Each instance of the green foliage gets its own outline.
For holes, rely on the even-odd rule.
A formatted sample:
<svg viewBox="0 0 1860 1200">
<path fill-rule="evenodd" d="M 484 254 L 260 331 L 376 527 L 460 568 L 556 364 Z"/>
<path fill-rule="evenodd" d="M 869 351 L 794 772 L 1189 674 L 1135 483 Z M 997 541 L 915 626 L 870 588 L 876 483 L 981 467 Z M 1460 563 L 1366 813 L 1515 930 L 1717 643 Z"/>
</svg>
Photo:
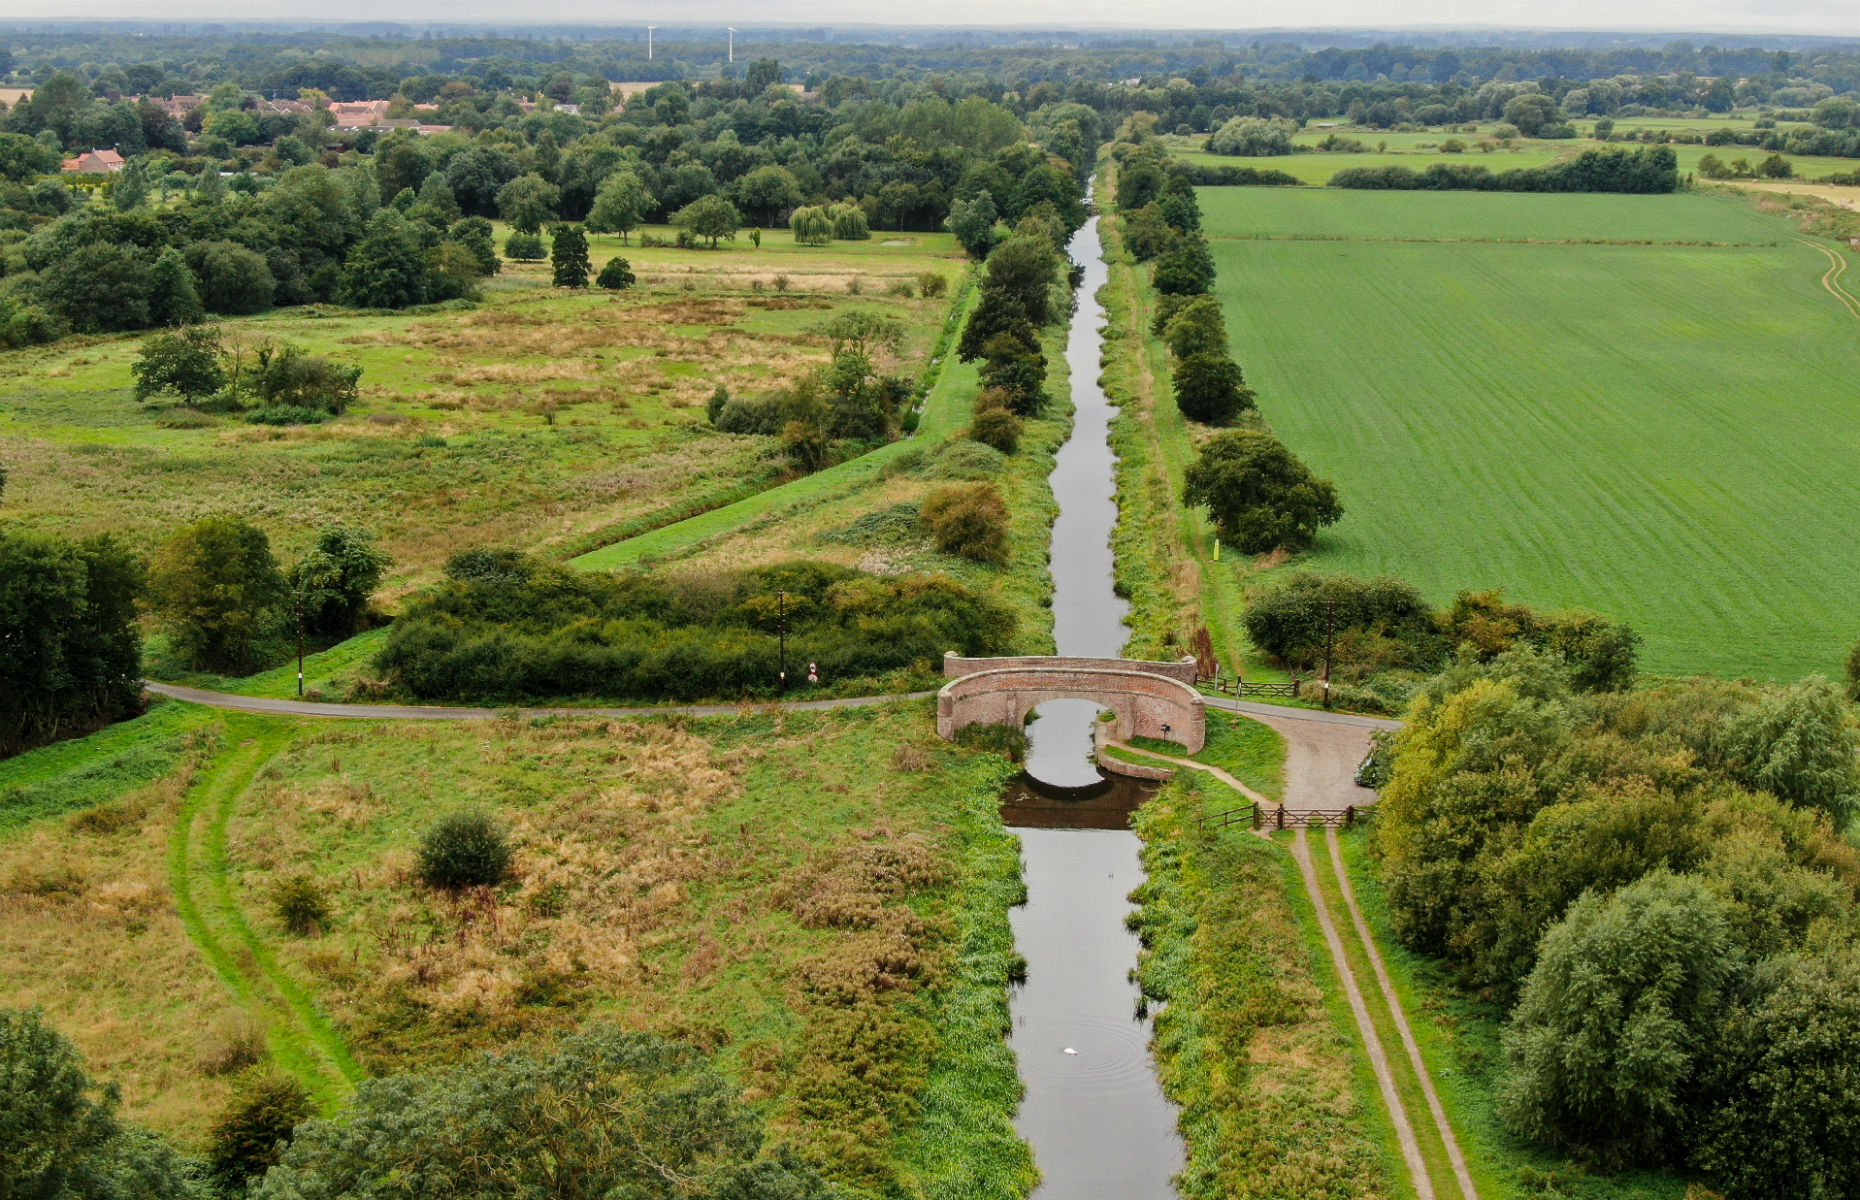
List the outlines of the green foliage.
<svg viewBox="0 0 1860 1200">
<path fill-rule="evenodd" d="M 519 261 L 539 261 L 548 256 L 543 240 L 540 236 L 532 234 L 512 233 L 507 237 L 504 252 L 506 257 Z"/>
<path fill-rule="evenodd" d="M 155 325 L 167 327 L 190 325 L 202 319 L 205 310 L 197 290 L 193 273 L 180 249 L 170 248 L 162 252 L 151 269 L 149 307 L 150 320 Z"/>
<path fill-rule="evenodd" d="M 287 587 L 263 531 L 236 516 L 209 517 L 176 532 L 156 553 L 149 579 L 149 603 L 180 655 L 195 668 L 242 675 L 262 664 L 271 638 L 277 633 Z"/>
<path fill-rule="evenodd" d="M 153 276 L 138 252 L 131 247 L 95 242 L 74 248 L 51 262 L 40 276 L 38 298 L 79 332 L 110 332 L 143 328 L 149 324 Z"/>
<path fill-rule="evenodd" d="M 809 246 L 823 246 L 829 244 L 833 235 L 832 221 L 826 208 L 821 206 L 803 206 L 795 209 L 790 215 L 790 231 L 797 244 Z"/>
<path fill-rule="evenodd" d="M 261 354 L 259 368 L 246 381 L 252 392 L 267 406 L 284 406 L 321 412 L 330 415 L 340 415 L 357 399 L 362 368 L 307 353 L 296 347 L 287 346 Z M 178 335 L 184 337 L 194 332 L 190 330 Z"/>
<path fill-rule="evenodd" d="M 159 1139 L 122 1122 L 118 1117 L 119 1095 L 116 1086 L 93 1083 L 76 1048 L 45 1023 L 40 1010 L 0 1009 L 0 1194 L 11 1200 L 187 1200 L 207 1197 L 189 1165 Z"/>
<path fill-rule="evenodd" d="M 508 552 L 476 551 L 452 560 L 447 582 L 415 600 L 392 626 L 376 665 L 417 697 L 506 698 L 584 695 L 679 700 L 773 694 L 778 687 L 781 593 L 785 592 L 789 663 L 816 662 L 830 682 L 871 679 L 899 669 L 932 668 L 950 648 L 966 654 L 995 653 L 1010 645 L 1015 625 L 1010 612 L 941 575 L 872 576 L 824 563 L 788 562 L 741 572 L 597 575 L 551 566 Z"/>
<path fill-rule="evenodd" d="M 1658 869 L 1611 895 L 1584 894 L 1546 935 L 1503 1042 L 1510 1067 L 1500 1098 L 1506 1122 L 1535 1140 L 1596 1151 L 1608 1162 L 1654 1162 L 1679 1157 L 1691 1106 L 1707 1071 L 1721 1008 L 1737 985 L 1742 966 L 1721 902 L 1697 880 Z"/>
<path fill-rule="evenodd" d="M 526 174 L 511 180 L 500 189 L 497 196 L 497 205 L 500 213 L 515 231 L 533 235 L 539 233 L 545 223 L 553 218 L 555 208 L 559 200 L 559 189 L 536 174 Z"/>
<path fill-rule="evenodd" d="M 327 900 L 322 887 L 315 879 L 303 874 L 286 876 L 273 887 L 271 898 L 272 913 L 280 925 L 290 933 L 300 936 L 309 936 L 321 930 L 329 916 Z"/>
<path fill-rule="evenodd" d="M 626 258 L 615 256 L 605 263 L 596 278 L 597 286 L 607 290 L 626 290 L 636 285 L 637 278 Z"/>
<path fill-rule="evenodd" d="M 709 238 L 710 248 L 715 249 L 718 241 L 723 238 L 734 239 L 742 224 L 742 219 L 734 205 L 721 196 L 712 194 L 703 196 L 682 207 L 672 215 L 671 224 L 695 237 Z"/>
<path fill-rule="evenodd" d="M 735 182 L 733 189 L 737 204 L 758 226 L 772 226 L 783 213 L 800 204 L 803 197 L 802 190 L 793 173 L 781 166 L 769 164 L 751 170 Z"/>
<path fill-rule="evenodd" d="M 1024 762 L 1031 743 L 1025 729 L 1009 725 L 987 724 L 972 724 L 963 727 L 956 734 L 956 744 L 973 751 L 1000 755 L 1015 764 Z"/>
<path fill-rule="evenodd" d="M 971 439 L 1000 451 L 1004 454 L 1011 455 L 1017 452 L 1024 427 L 1023 419 L 1005 407 L 984 407 L 974 415 L 967 434 Z"/>
<path fill-rule="evenodd" d="M 1206 239 L 1198 233 L 1182 233 L 1173 237 L 1155 260 L 1151 274 L 1152 286 L 1163 295 L 1194 296 L 1208 293 L 1212 290 L 1215 278 L 1215 265 Z"/>
<path fill-rule="evenodd" d="M 248 315 L 272 308 L 277 285 L 266 260 L 255 252 L 230 241 L 206 241 L 188 244 L 185 253 L 186 262 L 196 281 L 199 300 L 208 312 L 224 315 Z"/>
<path fill-rule="evenodd" d="M 245 1187 L 278 1163 L 297 1126 L 315 1115 L 311 1099 L 301 1083 L 287 1076 L 272 1075 L 242 1082 L 233 1099 L 215 1120 L 209 1132 L 208 1162 L 216 1180 L 233 1195 L 242 1194 Z"/>
<path fill-rule="evenodd" d="M 1054 298 L 1060 270 L 1060 255 L 1050 238 L 1040 233 L 1017 233 L 989 252 L 977 305 L 963 331 L 957 350 L 962 361 L 973 361 L 988 355 L 986 347 L 996 335 L 1026 327 L 1027 331 L 1014 335 L 1037 346 L 1039 329 L 1053 322 L 1061 314 Z"/>
<path fill-rule="evenodd" d="M 1282 118 L 1234 117 L 1222 125 L 1208 140 L 1206 147 L 1212 153 L 1229 156 L 1264 156 L 1287 155 L 1293 152 L 1292 136 L 1299 130 L 1295 122 Z"/>
<path fill-rule="evenodd" d="M 1243 620 L 1249 641 L 1276 662 L 1309 671 L 1323 661 L 1327 642 L 1332 648 L 1333 677 L 1351 678 L 1383 669 L 1430 668 L 1439 664 L 1445 646 L 1436 629 L 1433 610 L 1416 588 L 1392 576 L 1366 580 L 1341 575 L 1325 576 L 1307 570 L 1278 575 L 1248 595 Z"/>
<path fill-rule="evenodd" d="M 417 233 L 392 209 L 383 209 L 371 219 L 367 234 L 349 254 L 338 291 L 342 302 L 356 307 L 394 309 L 423 303 L 427 297 L 425 254 Z"/>
<path fill-rule="evenodd" d="M 1208 508 L 1222 539 L 1246 553 L 1266 553 L 1275 549 L 1300 550 L 1310 547 L 1319 528 L 1336 523 L 1344 512 L 1331 482 L 1316 478 L 1278 439 L 1259 431 L 1238 431 L 1220 434 L 1205 443 L 1185 474 L 1184 503 Z"/>
<path fill-rule="evenodd" d="M 586 221 L 587 229 L 597 233 L 620 233 L 624 240 L 642 221 L 652 202 L 652 197 L 635 173 L 619 169 L 602 181 Z"/>
<path fill-rule="evenodd" d="M 348 637 L 363 630 L 368 603 L 393 560 L 377 544 L 370 530 L 340 523 L 322 529 L 313 545 L 293 567 L 287 580 L 293 593 L 304 595 L 303 617 L 306 633 L 325 637 Z"/>
<path fill-rule="evenodd" d="M 509 870 L 511 851 L 504 831 L 488 813 L 475 809 L 450 814 L 440 819 L 423 837 L 418 854 L 418 867 L 421 878 L 430 887 L 449 889 L 496 885 L 503 881 Z"/>
<path fill-rule="evenodd" d="M 946 486 L 932 492 L 923 500 L 921 520 L 934 545 L 939 551 L 998 566 L 1007 562 L 1009 514 L 1000 493 L 991 483 Z"/>
<path fill-rule="evenodd" d="M 871 234 L 867 216 L 864 209 L 855 204 L 845 203 L 830 206 L 828 212 L 832 222 L 834 239 L 848 241 L 870 240 Z"/>
<path fill-rule="evenodd" d="M 1211 296 L 1196 296 L 1174 308 L 1162 332 L 1163 339 L 1178 363 L 1199 355 L 1227 357 L 1228 343 L 1224 320 L 1218 300 Z"/>
<path fill-rule="evenodd" d="M 444 1071 L 363 1082 L 344 1121 L 315 1120 L 305 1124 L 255 1194 L 265 1200 L 304 1200 L 336 1194 L 362 1200 L 489 1200 L 517 1195 L 662 1196 L 675 1200 L 828 1200 L 832 1193 L 814 1170 L 781 1149 L 764 1157 L 760 1119 L 737 1097 L 737 1086 L 713 1069 L 697 1050 L 653 1035 L 600 1027 L 562 1040 L 546 1054 L 522 1046 Z"/>
<path fill-rule="evenodd" d="M 1728 773 L 1747 787 L 1766 791 L 1793 804 L 1825 813 L 1837 829 L 1846 828 L 1860 812 L 1860 781 L 1853 766 L 1860 751 L 1860 739 L 1837 690 L 1824 679 L 1810 678 L 1769 693 L 1725 723 L 1719 734 L 1718 748 Z"/>
<path fill-rule="evenodd" d="M 585 232 L 577 225 L 558 225 L 554 231 L 551 243 L 552 282 L 555 287 L 583 288 L 587 286 L 591 268 L 589 249 Z"/>
<path fill-rule="evenodd" d="M 996 227 L 999 216 L 993 197 L 986 188 L 965 199 L 959 199 L 952 204 L 945 226 L 971 258 L 979 261 L 987 258 L 996 241 Z"/>
<path fill-rule="evenodd" d="M 221 391 L 229 381 L 222 362 L 225 353 L 218 330 L 210 327 L 192 326 L 175 332 L 152 335 L 144 339 L 131 372 L 135 379 L 134 396 L 141 403 L 159 395 L 174 395 L 190 406 Z"/>
<path fill-rule="evenodd" d="M 1222 353 L 1201 352 L 1192 354 L 1177 361 L 1172 378 L 1174 395 L 1178 407 L 1188 419 L 1211 425 L 1228 425 L 1242 411 L 1254 406 L 1254 395 L 1245 385 L 1240 367 Z"/>
<path fill-rule="evenodd" d="M 107 534 L 79 542 L 0 529 L 0 679 L 0 757 L 57 737 L 91 730 L 134 713 L 140 708 L 140 635 L 136 620 L 136 604 L 146 584 L 144 562 Z"/>
</svg>

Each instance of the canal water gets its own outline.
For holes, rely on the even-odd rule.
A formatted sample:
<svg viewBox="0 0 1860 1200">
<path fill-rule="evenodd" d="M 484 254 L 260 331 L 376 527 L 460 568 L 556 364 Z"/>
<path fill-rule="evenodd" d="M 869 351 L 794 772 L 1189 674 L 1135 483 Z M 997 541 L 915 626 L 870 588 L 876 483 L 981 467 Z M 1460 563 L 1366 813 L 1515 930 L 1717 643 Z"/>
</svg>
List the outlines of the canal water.
<svg viewBox="0 0 1860 1200">
<path fill-rule="evenodd" d="M 1161 1093 L 1147 1046 L 1150 1024 L 1137 1016 L 1138 990 L 1128 977 L 1137 960 L 1139 940 L 1125 928 L 1129 893 L 1144 880 L 1129 816 L 1154 787 L 1102 774 L 1090 757 L 1097 706 L 1085 701 L 1052 701 L 1040 707 L 1031 725 L 1027 775 L 1004 800 L 1002 813 L 1021 839 L 1028 902 L 1012 914 L 1016 946 L 1027 962 L 1027 979 L 1013 994 L 1011 1042 L 1027 1092 L 1016 1125 L 1032 1146 L 1043 1178 L 1036 1200 L 1172 1200 L 1171 1178 L 1184 1165 L 1173 1105 Z M 1107 277 L 1095 217 L 1076 234 L 1067 252 L 1086 269 L 1066 349 L 1075 412 L 1072 434 L 1059 452 L 1051 481 L 1060 512 L 1053 530 L 1051 562 L 1057 654 L 1116 658 L 1128 639 L 1127 603 L 1114 593 L 1111 539 L 1117 517 L 1114 457 L 1108 438 L 1113 409 L 1099 386 L 1103 312 L 1095 297 Z"/>
</svg>

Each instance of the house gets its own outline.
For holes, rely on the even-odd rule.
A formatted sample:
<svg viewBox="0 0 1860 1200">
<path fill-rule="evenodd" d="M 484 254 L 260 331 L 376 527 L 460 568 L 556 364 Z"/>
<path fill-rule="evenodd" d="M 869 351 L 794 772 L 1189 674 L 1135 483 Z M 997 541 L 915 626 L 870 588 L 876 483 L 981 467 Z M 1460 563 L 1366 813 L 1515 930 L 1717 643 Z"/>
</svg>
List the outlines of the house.
<svg viewBox="0 0 1860 1200">
<path fill-rule="evenodd" d="M 257 104 L 257 112 L 269 115 L 307 115 L 317 110 L 309 101 L 287 99 L 281 100 L 261 100 Z"/>
<path fill-rule="evenodd" d="M 385 121 L 390 102 L 385 100 L 354 102 L 332 102 L 328 109 L 334 120 L 337 129 L 357 129 L 377 125 Z"/>
<path fill-rule="evenodd" d="M 63 160 L 62 171 L 68 174 L 108 174 L 118 172 L 124 169 L 125 161 L 122 155 L 113 149 L 88 151 L 73 158 Z"/>
</svg>

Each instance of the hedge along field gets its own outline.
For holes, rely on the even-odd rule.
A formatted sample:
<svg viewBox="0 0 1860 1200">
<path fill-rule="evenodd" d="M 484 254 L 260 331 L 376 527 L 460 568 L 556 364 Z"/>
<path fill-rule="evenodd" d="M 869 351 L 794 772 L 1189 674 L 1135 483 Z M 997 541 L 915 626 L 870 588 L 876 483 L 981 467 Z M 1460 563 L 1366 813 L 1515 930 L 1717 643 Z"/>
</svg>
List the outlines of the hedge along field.
<svg viewBox="0 0 1860 1200">
<path fill-rule="evenodd" d="M 948 234 L 901 234 L 816 248 L 796 246 L 785 231 L 766 231 L 759 249 L 744 236 L 716 251 L 622 246 L 617 238 L 593 238 L 596 267 L 618 253 L 635 263 L 642 285 L 618 296 L 593 288 L 577 294 L 549 287 L 549 265 L 506 262 L 477 307 L 362 314 L 332 306 L 287 309 L 221 322 L 228 335 L 283 340 L 364 367 L 362 403 L 325 425 L 281 429 L 132 400 L 130 371 L 141 336 L 70 339 L 52 346 L 0 354 L 0 462 L 9 468 L 6 509 L 17 521 L 74 536 L 112 528 L 149 547 L 180 524 L 209 513 L 234 512 L 256 519 L 288 558 L 321 524 L 346 519 L 375 529 L 398 562 L 391 588 L 423 583 L 450 554 L 473 545 L 508 544 L 574 554 L 778 483 L 774 439 L 717 434 L 709 429 L 703 402 L 719 382 L 740 393 L 777 387 L 828 359 L 828 345 L 809 330 L 851 308 L 900 319 L 906 335 L 890 371 L 919 376 L 958 288 L 938 299 L 892 294 L 891 287 L 933 272 L 955 285 L 968 265 Z"/>
<path fill-rule="evenodd" d="M 1646 638 L 1642 665 L 1656 673 L 1708 672 L 1782 678 L 1835 671 L 1860 628 L 1860 566 L 1845 552 L 1860 488 L 1850 468 L 1860 444 L 1850 399 L 1860 323 L 1819 285 L 1829 261 L 1787 222 L 1733 198 L 1468 194 L 1405 195 L 1207 188 L 1200 192 L 1234 347 L 1273 427 L 1316 470 L 1337 480 L 1348 513 L 1318 541 L 1319 568 L 1405 575 L 1438 602 L 1460 589 L 1504 586 L 1513 599 L 1547 607 L 1582 606 L 1631 622 Z M 1656 244 L 1574 244 L 1570 236 Z"/>
</svg>

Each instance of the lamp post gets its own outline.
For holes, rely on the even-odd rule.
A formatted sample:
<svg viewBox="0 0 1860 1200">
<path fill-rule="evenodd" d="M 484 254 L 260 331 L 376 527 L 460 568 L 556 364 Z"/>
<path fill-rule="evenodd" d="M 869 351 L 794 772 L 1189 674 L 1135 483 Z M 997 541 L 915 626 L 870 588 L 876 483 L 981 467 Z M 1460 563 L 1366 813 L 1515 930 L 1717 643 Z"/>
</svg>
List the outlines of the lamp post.
<svg viewBox="0 0 1860 1200">
<path fill-rule="evenodd" d="M 786 638 L 785 615 L 785 590 L 778 592 L 778 623 L 780 654 L 779 688 L 785 694 L 786 684 Z"/>
<path fill-rule="evenodd" d="M 1327 617 L 1326 624 L 1326 643 L 1323 682 L 1323 703 L 1327 711 L 1331 706 L 1331 672 L 1334 643 L 1334 618 L 1337 600 L 1333 597 L 1325 600 Z"/>
</svg>

